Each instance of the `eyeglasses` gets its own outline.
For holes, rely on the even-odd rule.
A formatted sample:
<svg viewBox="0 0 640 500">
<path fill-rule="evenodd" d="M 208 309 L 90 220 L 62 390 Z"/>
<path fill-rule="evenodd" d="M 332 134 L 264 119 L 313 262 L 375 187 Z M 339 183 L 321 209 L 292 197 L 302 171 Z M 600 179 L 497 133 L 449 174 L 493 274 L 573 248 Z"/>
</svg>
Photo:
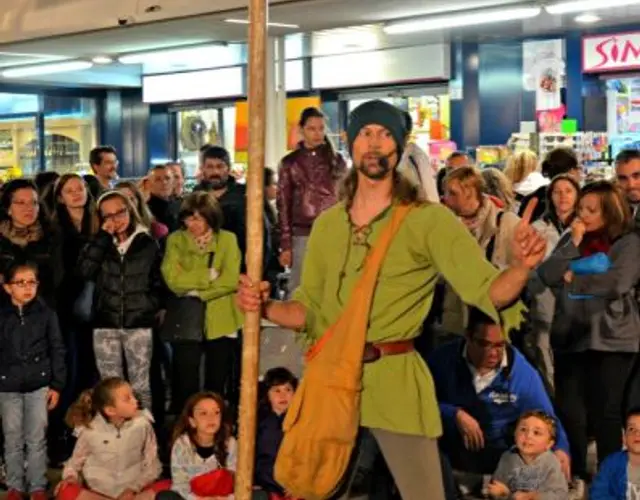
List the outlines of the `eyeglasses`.
<svg viewBox="0 0 640 500">
<path fill-rule="evenodd" d="M 474 338 L 471 340 L 479 347 L 487 351 L 492 350 L 496 350 L 503 351 L 506 347 L 507 343 L 506 341 L 496 342 L 492 342 L 484 339 Z"/>
<path fill-rule="evenodd" d="M 110 214 L 102 214 L 103 218 L 105 221 L 110 220 L 122 220 L 128 214 L 128 210 L 127 208 L 123 208 L 117 212 Z"/>
<path fill-rule="evenodd" d="M 17 280 L 15 281 L 11 281 L 10 284 L 14 286 L 16 286 L 20 288 L 31 288 L 35 287 L 39 285 L 39 281 L 33 280 Z"/>
</svg>

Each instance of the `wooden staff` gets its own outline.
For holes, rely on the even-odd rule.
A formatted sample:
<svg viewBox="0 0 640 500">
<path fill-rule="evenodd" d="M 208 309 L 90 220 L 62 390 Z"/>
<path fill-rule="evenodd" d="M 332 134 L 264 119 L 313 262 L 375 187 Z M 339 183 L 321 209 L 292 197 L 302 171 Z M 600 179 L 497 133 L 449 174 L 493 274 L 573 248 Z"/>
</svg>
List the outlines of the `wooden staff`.
<svg viewBox="0 0 640 500">
<path fill-rule="evenodd" d="M 264 166 L 265 154 L 266 102 L 265 98 L 266 72 L 267 0 L 249 0 L 249 85 L 248 89 L 249 127 L 249 136 L 247 188 L 247 270 L 249 278 L 257 285 L 262 279 L 263 248 Z M 239 452 L 236 476 L 235 495 L 236 500 L 251 500 L 252 495 L 255 447 L 257 400 L 257 389 L 259 362 L 260 313 L 248 313 L 245 317 L 243 336 L 242 365 L 239 423 Z"/>
</svg>

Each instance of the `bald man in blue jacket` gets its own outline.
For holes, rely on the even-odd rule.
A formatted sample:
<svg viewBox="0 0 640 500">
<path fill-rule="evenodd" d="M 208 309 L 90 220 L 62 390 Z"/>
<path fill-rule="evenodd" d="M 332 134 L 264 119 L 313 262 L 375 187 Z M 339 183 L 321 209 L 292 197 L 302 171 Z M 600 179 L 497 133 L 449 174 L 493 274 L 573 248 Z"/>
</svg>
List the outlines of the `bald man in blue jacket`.
<svg viewBox="0 0 640 500">
<path fill-rule="evenodd" d="M 454 469 L 481 474 L 493 474 L 502 454 L 512 447 L 516 421 L 521 414 L 530 410 L 540 410 L 556 418 L 558 439 L 553 448 L 569 480 L 570 476 L 570 455 L 568 439 L 562 425 L 557 417 L 539 374 L 520 352 L 506 341 L 500 325 L 496 325 L 493 320 L 475 308 L 470 310 L 467 336 L 438 347 L 430 356 L 428 362 L 433 377 L 443 423 L 442 449 L 447 455 Z"/>
</svg>

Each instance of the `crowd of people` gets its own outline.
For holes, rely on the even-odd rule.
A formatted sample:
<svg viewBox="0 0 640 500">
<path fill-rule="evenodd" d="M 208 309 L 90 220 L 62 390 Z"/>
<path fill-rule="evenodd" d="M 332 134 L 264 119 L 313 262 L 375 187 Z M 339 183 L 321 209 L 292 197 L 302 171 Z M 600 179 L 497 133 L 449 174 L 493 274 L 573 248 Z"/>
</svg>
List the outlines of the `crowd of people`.
<svg viewBox="0 0 640 500">
<path fill-rule="evenodd" d="M 100 146 L 90 153 L 93 175 L 42 173 L 35 179 L 14 179 L 1 187 L 0 272 L 3 287 L 0 327 L 3 342 L 0 351 L 0 408 L 8 500 L 47 498 L 47 468 L 63 468 L 62 479 L 55 492 L 63 500 L 99 498 L 151 498 L 160 492 L 184 498 L 203 497 L 228 498 L 232 476 L 215 479 L 212 493 L 207 473 L 235 470 L 236 450 L 233 435 L 239 395 L 240 340 L 243 317 L 234 300 L 245 252 L 245 187 L 231 176 L 231 161 L 225 149 L 212 145 L 202 149 L 201 180 L 192 193 L 184 193 L 184 174 L 179 164 L 157 165 L 140 181 L 117 181 L 118 154 L 112 147 Z M 261 424 L 267 424 L 259 439 L 256 486 L 267 496 L 284 494 L 273 478 L 273 424 L 290 400 L 297 380 L 284 367 L 267 373 L 261 403 Z M 275 200 L 265 199 L 265 220 L 273 220 L 271 207 Z M 205 494 L 189 482 L 204 475 Z M 266 223 L 268 251 L 273 227 Z M 267 179 L 267 193 L 276 178 Z M 162 476 L 173 480 L 169 483 L 158 481 Z"/>
<path fill-rule="evenodd" d="M 474 495 L 523 500 L 582 498 L 592 482 L 591 499 L 622 499 L 640 495 L 640 316 L 636 291 L 640 276 L 640 237 L 637 214 L 640 201 L 640 151 L 623 151 L 616 160 L 616 179 L 588 182 L 573 151 L 560 148 L 539 159 L 532 151 L 513 153 L 505 169 L 477 169 L 467 153 L 454 153 L 438 173 L 418 146 L 406 144 L 412 128 L 408 115 L 381 101 L 371 101 L 353 111 L 347 132 L 352 169 L 327 141 L 324 114 L 312 107 L 303 112 L 300 121 L 301 142 L 275 170 L 265 170 L 265 282 L 257 288 L 243 275 L 246 252 L 246 188 L 231 173 L 231 159 L 224 147 L 206 146 L 201 150 L 197 184 L 192 193 L 184 192 L 185 175 L 179 163 L 156 166 L 139 182 L 117 181 L 117 151 L 104 145 L 91 151 L 92 176 L 41 174 L 34 180 L 16 178 L 3 186 L 0 201 L 0 274 L 3 290 L 0 313 L 0 413 L 9 500 L 47 498 L 47 466 L 64 470 L 54 493 L 60 500 L 233 498 L 243 311 L 260 309 L 267 320 L 298 332 L 312 343 L 338 320 L 361 276 L 369 254 L 398 206 L 411 206 L 382 263 L 366 333 L 360 436 L 344 488 L 380 498 L 418 499 L 426 488 L 439 500 Z M 297 388 L 297 378 L 284 367 L 273 367 L 262 382 L 256 451 L 255 498 L 292 500 L 274 477 L 274 466 L 283 434 L 283 420 Z M 598 471 L 588 467 L 589 443 L 596 442 Z M 286 290 L 280 290 L 285 269 L 291 270 Z"/>
</svg>

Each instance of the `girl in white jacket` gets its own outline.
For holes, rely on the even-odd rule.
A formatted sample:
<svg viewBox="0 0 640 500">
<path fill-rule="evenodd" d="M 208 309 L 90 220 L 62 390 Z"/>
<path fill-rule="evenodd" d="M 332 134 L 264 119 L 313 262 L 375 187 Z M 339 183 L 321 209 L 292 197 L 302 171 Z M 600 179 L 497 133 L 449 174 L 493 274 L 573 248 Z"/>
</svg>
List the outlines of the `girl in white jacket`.
<svg viewBox="0 0 640 500">
<path fill-rule="evenodd" d="M 78 439 L 72 457 L 65 465 L 61 482 L 56 491 L 57 500 L 103 500 L 107 498 L 122 500 L 154 500 L 156 492 L 169 487 L 157 482 L 162 468 L 158 458 L 157 445 L 150 414 L 146 411 L 140 411 L 138 402 L 134 396 L 131 386 L 124 380 L 117 378 L 103 379 L 94 389 L 82 394 L 67 414 L 67 423 L 77 431 Z"/>
<path fill-rule="evenodd" d="M 217 394 L 210 392 L 202 392 L 190 397 L 174 429 L 174 439 L 171 456 L 172 491 L 162 492 L 156 500 L 198 500 L 204 498 L 208 500 L 232 500 L 237 457 L 237 448 L 235 439 L 231 435 L 231 429 L 224 419 L 225 407 L 224 400 Z"/>
</svg>

